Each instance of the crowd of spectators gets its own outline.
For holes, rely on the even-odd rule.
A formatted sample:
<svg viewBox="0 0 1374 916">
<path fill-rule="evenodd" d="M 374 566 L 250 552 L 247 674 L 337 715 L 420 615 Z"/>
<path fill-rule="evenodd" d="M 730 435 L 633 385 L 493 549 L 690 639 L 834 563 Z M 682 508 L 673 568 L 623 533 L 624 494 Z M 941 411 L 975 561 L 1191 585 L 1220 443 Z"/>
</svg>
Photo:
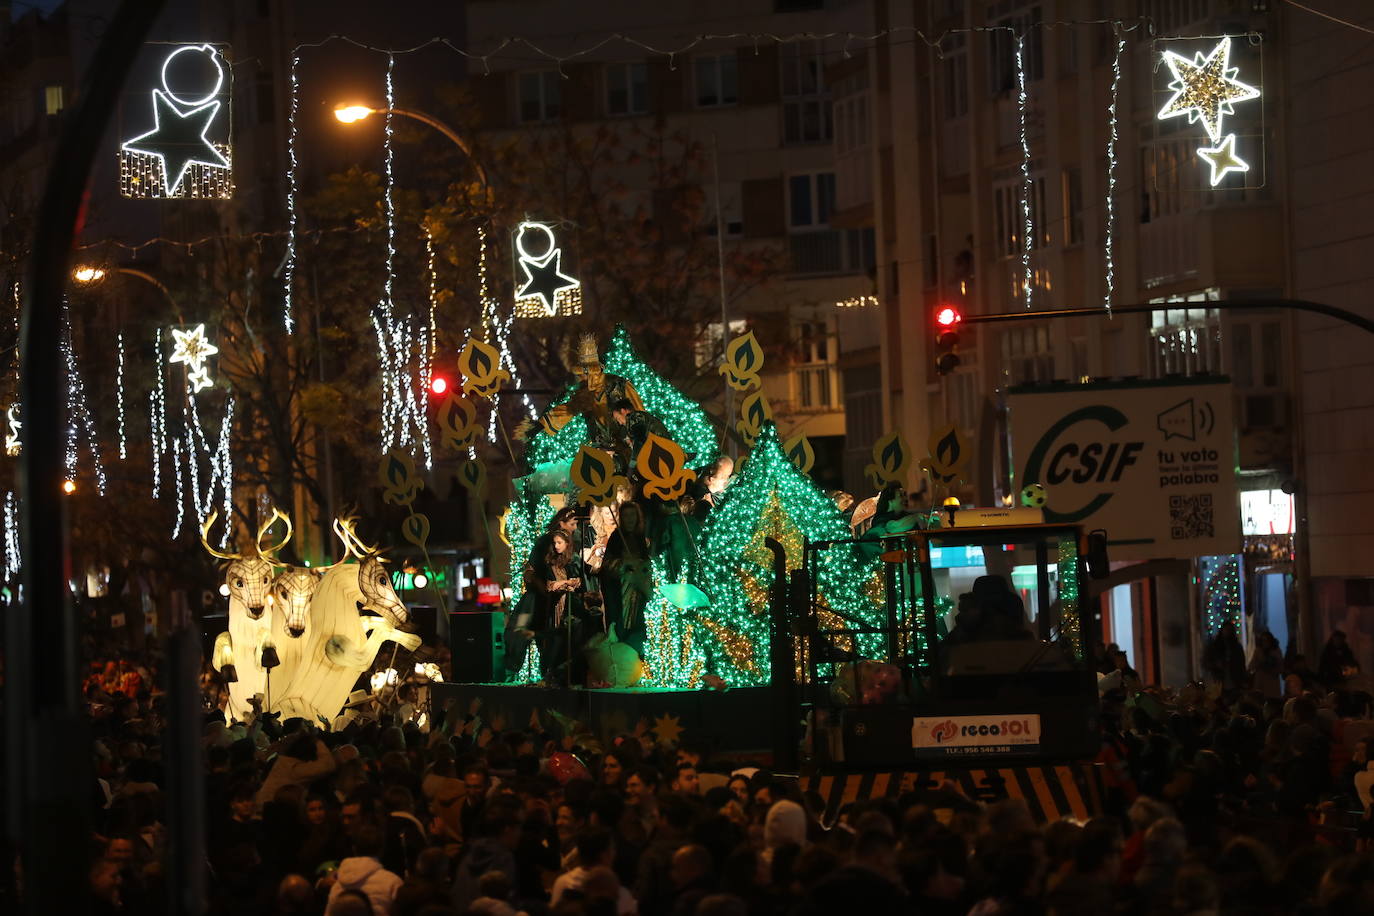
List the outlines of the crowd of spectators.
<svg viewBox="0 0 1374 916">
<path fill-rule="evenodd" d="M 662 744 L 644 727 L 604 745 L 553 716 L 511 724 L 478 705 L 434 711 L 435 728 L 373 720 L 330 733 L 304 721 L 261 716 L 251 723 L 225 725 L 208 680 L 203 744 L 208 900 L 211 914 L 571 916 L 830 916 L 843 912 L 935 914 L 1330 914 L 1374 913 L 1374 853 L 1365 850 L 1374 700 L 1348 683 L 1322 684 L 1298 657 L 1271 672 L 1283 685 L 1198 683 L 1181 690 L 1137 689 L 1131 672 L 1103 695 L 1101 768 L 1107 783 L 1106 811 L 1084 823 L 1064 818 L 1040 825 L 1019 799 L 969 798 L 954 784 L 910 784 L 893 797 L 859 801 L 833 811 L 803 783 L 736 760 L 712 759 L 706 746 Z M 95 665 L 86 686 L 96 750 L 91 886 L 103 913 L 167 913 L 162 700 L 151 665 L 125 660 Z M 1123 671 L 1112 647 L 1098 647 L 1103 669 Z"/>
</svg>

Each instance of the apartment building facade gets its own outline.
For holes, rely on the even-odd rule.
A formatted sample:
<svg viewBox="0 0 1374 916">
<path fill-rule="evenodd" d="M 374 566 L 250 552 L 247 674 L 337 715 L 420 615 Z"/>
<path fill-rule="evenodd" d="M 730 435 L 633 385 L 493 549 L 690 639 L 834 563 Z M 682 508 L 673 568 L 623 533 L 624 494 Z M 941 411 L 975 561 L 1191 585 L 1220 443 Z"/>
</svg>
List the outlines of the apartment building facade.
<svg viewBox="0 0 1374 916">
<path fill-rule="evenodd" d="M 656 122 L 699 143 L 710 161 L 700 176 L 711 222 L 718 194 L 725 248 L 766 247 L 782 253 L 784 275 L 743 296 L 724 288 L 726 337 L 752 327 L 759 338 L 784 345 L 771 348 L 762 387 L 784 438 L 804 432 L 817 452 L 816 475 L 823 485 L 840 486 L 845 426 L 837 302 L 872 295 L 873 227 L 837 223 L 836 126 L 825 69 L 841 42 L 799 37 L 847 29 L 850 4 L 764 1 L 646 4 L 618 0 L 592 5 L 546 0 L 536 3 L 469 2 L 467 28 L 473 48 L 494 47 L 503 36 L 521 35 L 555 56 L 580 50 L 618 32 L 656 48 L 680 52 L 669 56 L 615 39 L 560 65 L 497 55 L 472 72 L 471 83 L 482 102 L 483 124 L 528 140 L 544 129 L 615 130 Z M 649 212 L 655 208 L 648 171 L 614 176 L 646 197 Z M 714 362 L 719 354 L 719 325 L 709 330 L 700 358 Z M 799 36 L 784 43 L 750 36 Z"/>
<path fill-rule="evenodd" d="M 1297 638 L 1301 591 L 1294 547 L 1304 501 L 1295 372 L 1295 317 L 1282 311 L 1225 311 L 1208 303 L 1289 295 L 1292 241 L 1285 227 L 1291 182 L 1285 132 L 1289 16 L 1248 0 L 1071 3 L 1054 0 L 865 3 L 866 30 L 885 36 L 863 54 L 831 66 L 837 125 L 848 111 L 857 127 L 837 131 L 839 222 L 873 225 L 878 242 L 877 303 L 841 318 L 841 362 L 846 368 L 850 480 L 867 461 L 866 446 L 883 429 L 899 427 L 919 452 L 931 430 L 953 421 L 975 442 L 974 481 L 961 495 L 985 506 L 1017 498 L 1007 438 L 1006 392 L 1021 385 L 1228 375 L 1235 390 L 1244 556 L 1180 557 L 1172 564 L 1115 563 L 1114 585 L 1103 598 L 1104 636 L 1120 643 L 1147 677 L 1174 683 L 1196 675 L 1208 631 L 1200 618 L 1201 582 L 1229 562 L 1242 568 L 1247 625 Z M 1232 122 L 1250 143 L 1252 171 L 1211 186 L 1185 119 L 1158 120 L 1169 80 L 1160 53 L 1208 51 L 1220 35 L 1235 35 L 1232 65 L 1262 86 L 1264 104 L 1237 108 Z M 945 304 L 971 315 L 1026 309 L 1038 310 L 1094 307 L 1108 301 L 1107 206 L 1113 63 L 1119 63 L 1111 252 L 1113 304 L 1158 305 L 1146 314 L 963 327 L 958 369 L 941 377 L 933 364 L 932 315 Z M 1016 36 L 1021 35 L 1026 94 L 1024 137 L 1028 150 L 1030 262 L 1022 261 L 1027 230 Z M 1299 643 L 1310 653 L 1312 632 Z"/>
</svg>

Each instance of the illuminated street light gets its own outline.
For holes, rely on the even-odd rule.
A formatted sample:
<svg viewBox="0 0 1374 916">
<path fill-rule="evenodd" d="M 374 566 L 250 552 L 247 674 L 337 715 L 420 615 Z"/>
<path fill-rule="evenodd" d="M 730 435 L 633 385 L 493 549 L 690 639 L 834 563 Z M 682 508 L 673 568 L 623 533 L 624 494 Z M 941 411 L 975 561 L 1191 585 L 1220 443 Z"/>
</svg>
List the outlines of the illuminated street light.
<svg viewBox="0 0 1374 916">
<path fill-rule="evenodd" d="M 409 118 L 426 124 L 444 135 L 459 148 L 472 164 L 485 192 L 490 186 L 486 171 L 473 155 L 471 146 L 454 128 L 439 119 L 420 111 L 395 107 L 378 109 L 362 105 L 339 105 L 334 110 L 334 115 L 339 122 L 349 124 L 360 122 L 373 114 L 390 114 Z"/>
<path fill-rule="evenodd" d="M 74 269 L 73 274 L 73 279 L 77 282 L 83 284 L 92 284 L 100 281 L 104 278 L 106 274 L 105 270 L 99 267 L 88 265 L 83 265 Z"/>
<path fill-rule="evenodd" d="M 342 106 L 335 109 L 334 114 L 337 120 L 342 123 L 349 124 L 363 120 L 376 111 L 370 107 L 359 105 L 353 105 L 351 106 Z"/>
</svg>

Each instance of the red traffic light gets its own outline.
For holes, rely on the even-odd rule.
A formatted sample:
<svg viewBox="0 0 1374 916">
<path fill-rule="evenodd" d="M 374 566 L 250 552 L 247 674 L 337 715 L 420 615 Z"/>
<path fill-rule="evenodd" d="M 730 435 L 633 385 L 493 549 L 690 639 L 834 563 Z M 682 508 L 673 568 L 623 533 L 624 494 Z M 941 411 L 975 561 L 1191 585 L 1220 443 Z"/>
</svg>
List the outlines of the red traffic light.
<svg viewBox="0 0 1374 916">
<path fill-rule="evenodd" d="M 436 375 L 431 379 L 430 388 L 432 394 L 436 396 L 442 396 L 447 392 L 449 383 L 447 379 L 441 375 Z"/>
<path fill-rule="evenodd" d="M 935 317 L 936 323 L 942 327 L 951 328 L 962 321 L 962 316 L 958 310 L 948 305 L 937 310 Z"/>
</svg>

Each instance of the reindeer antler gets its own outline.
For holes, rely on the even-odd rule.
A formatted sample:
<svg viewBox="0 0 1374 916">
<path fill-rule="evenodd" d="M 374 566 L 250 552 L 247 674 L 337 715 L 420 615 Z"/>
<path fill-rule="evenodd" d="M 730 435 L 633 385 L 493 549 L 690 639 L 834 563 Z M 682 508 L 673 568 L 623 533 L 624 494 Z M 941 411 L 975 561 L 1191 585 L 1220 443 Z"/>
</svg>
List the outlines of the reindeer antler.
<svg viewBox="0 0 1374 916">
<path fill-rule="evenodd" d="M 262 559 L 274 562 L 275 554 L 289 542 L 293 533 L 293 527 L 289 516 L 274 507 L 272 511 L 272 516 L 259 530 L 255 542 L 257 552 Z M 279 518 L 286 523 L 286 535 L 280 542 L 265 550 L 262 545 L 262 539 Z"/>
<path fill-rule="evenodd" d="M 351 554 L 360 560 L 367 556 L 378 552 L 378 548 L 368 546 L 362 542 L 356 531 L 357 517 L 349 517 L 342 519 L 335 519 L 334 530 L 344 544 L 346 553 Z"/>
<path fill-rule="evenodd" d="M 244 555 L 237 553 L 224 553 L 212 547 L 208 540 L 209 531 L 217 519 L 217 510 L 211 512 L 201 527 L 200 532 L 200 539 L 206 550 L 215 558 L 231 561 L 242 559 Z"/>
</svg>

